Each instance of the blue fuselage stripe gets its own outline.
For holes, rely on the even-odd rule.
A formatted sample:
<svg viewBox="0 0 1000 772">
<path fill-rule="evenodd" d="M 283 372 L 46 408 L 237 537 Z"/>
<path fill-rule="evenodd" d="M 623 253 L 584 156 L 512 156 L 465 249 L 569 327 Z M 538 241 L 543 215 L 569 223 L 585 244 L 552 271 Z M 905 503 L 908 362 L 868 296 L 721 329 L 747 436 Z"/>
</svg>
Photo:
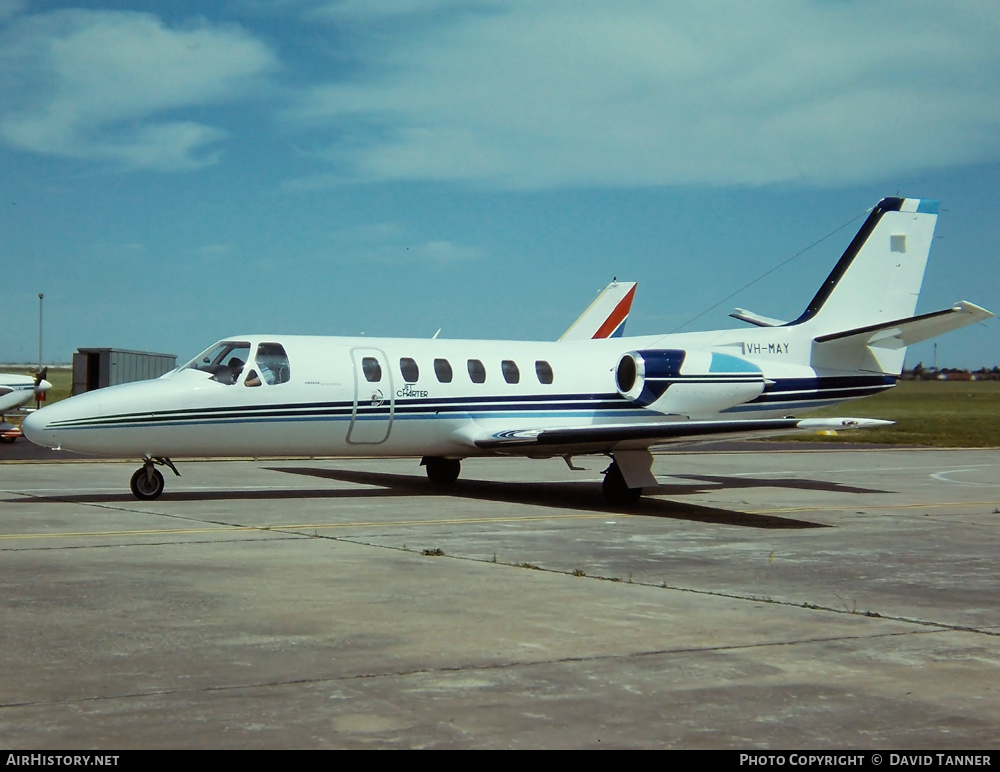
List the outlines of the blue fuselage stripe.
<svg viewBox="0 0 1000 772">
<path fill-rule="evenodd" d="M 587 394 L 460 397 L 436 398 L 401 398 L 378 404 L 348 401 L 212 407 L 124 413 L 55 422 L 48 427 L 53 430 L 195 425 L 260 422 L 445 419 L 467 416 L 474 419 L 531 418 L 560 419 L 647 418 L 664 415 L 615 393 Z M 881 392 L 895 385 L 893 376 L 828 377 L 780 379 L 767 383 L 763 393 L 750 402 L 726 408 L 721 413 L 763 411 L 794 408 L 809 409 Z M 741 382 L 739 378 L 726 377 L 725 382 Z"/>
</svg>

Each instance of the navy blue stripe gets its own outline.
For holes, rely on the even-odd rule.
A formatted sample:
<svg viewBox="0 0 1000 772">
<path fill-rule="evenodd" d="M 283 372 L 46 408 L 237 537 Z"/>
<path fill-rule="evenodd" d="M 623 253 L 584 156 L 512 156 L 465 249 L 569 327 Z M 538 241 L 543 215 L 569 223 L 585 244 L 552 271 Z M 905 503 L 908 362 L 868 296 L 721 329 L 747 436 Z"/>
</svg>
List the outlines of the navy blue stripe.
<svg viewBox="0 0 1000 772">
<path fill-rule="evenodd" d="M 387 416 L 392 412 L 396 414 L 445 414 L 481 412 L 485 409 L 507 412 L 537 412 L 550 411 L 567 412 L 617 410 L 640 410 L 641 407 L 616 394 L 612 395 L 592 395 L 588 398 L 570 400 L 546 397 L 544 403 L 535 397 L 522 401 L 515 398 L 501 398 L 466 400 L 464 404 L 457 400 L 397 400 L 394 405 L 384 404 L 376 406 L 361 404 L 357 405 L 357 414 L 364 417 Z M 353 403 L 320 403 L 294 406 L 256 406 L 251 410 L 239 407 L 209 408 L 190 410 L 151 411 L 54 422 L 51 429 L 168 423 L 253 418 L 326 418 L 351 415 L 355 412 Z"/>
<path fill-rule="evenodd" d="M 490 412 L 505 413 L 599 413 L 646 410 L 644 404 L 631 401 L 617 394 L 527 395 L 520 397 L 429 398 L 397 399 L 394 404 L 368 405 L 344 401 L 338 402 L 203 408 L 140 412 L 55 422 L 50 425 L 52 429 L 112 426 L 129 426 L 203 422 L 272 419 L 294 420 L 348 418 L 356 414 L 358 418 L 412 417 Z M 733 406 L 727 410 L 754 410 L 789 403 L 832 402 L 874 394 L 894 386 L 896 377 L 872 375 L 780 379 L 766 384 L 763 393 L 744 406 Z"/>
<path fill-rule="evenodd" d="M 747 404 L 770 404 L 814 400 L 819 399 L 837 401 L 874 395 L 884 390 L 885 387 L 851 390 L 837 389 L 819 390 L 808 392 L 780 393 L 761 396 Z"/>
<path fill-rule="evenodd" d="M 869 376 L 832 376 L 801 378 L 779 378 L 765 384 L 765 393 L 799 390 L 812 390 L 835 389 L 866 387 L 887 387 L 895 385 L 898 377 L 890 375 L 873 375 Z"/>
<path fill-rule="evenodd" d="M 244 405 L 224 407 L 184 408 L 165 410 L 131 412 L 91 420 L 116 420 L 147 417 L 154 412 L 157 416 L 170 417 L 180 417 L 207 416 L 240 413 L 264 414 L 276 411 L 331 410 L 345 409 L 353 412 L 354 400 L 330 402 L 292 403 L 259 405 Z M 591 402 L 595 400 L 618 400 L 623 399 L 616 393 L 590 394 L 576 394 L 442 397 L 430 398 L 395 398 L 395 404 L 440 406 L 457 405 L 486 405 L 512 403 L 548 402 L 556 404 L 571 402 Z M 358 403 L 359 409 L 364 409 L 366 400 Z M 55 422 L 52 427 L 60 426 L 63 422 Z"/>
<path fill-rule="evenodd" d="M 792 402 L 805 402 L 819 399 L 833 401 L 869 396 L 878 393 L 894 386 L 897 380 L 895 376 L 874 376 L 844 376 L 780 379 L 766 385 L 763 393 L 748 404 L 753 405 Z"/>
</svg>

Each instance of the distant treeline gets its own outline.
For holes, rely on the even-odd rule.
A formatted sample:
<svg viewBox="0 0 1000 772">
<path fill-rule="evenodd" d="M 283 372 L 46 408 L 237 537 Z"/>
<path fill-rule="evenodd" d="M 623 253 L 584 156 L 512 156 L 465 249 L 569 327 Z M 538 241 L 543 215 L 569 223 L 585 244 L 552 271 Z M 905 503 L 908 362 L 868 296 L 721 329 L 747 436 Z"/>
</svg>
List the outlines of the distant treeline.
<svg viewBox="0 0 1000 772">
<path fill-rule="evenodd" d="M 952 380 L 961 381 L 1000 380 L 1000 366 L 995 366 L 990 369 L 984 367 L 974 371 L 952 368 L 925 368 L 921 362 L 911 369 L 904 370 L 901 377 L 904 380 Z"/>
</svg>

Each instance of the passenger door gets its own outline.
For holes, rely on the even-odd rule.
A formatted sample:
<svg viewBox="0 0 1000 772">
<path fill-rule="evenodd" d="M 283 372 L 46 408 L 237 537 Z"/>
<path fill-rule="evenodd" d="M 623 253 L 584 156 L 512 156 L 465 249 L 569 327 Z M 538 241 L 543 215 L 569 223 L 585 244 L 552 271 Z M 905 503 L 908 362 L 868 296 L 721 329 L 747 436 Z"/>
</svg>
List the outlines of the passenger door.
<svg viewBox="0 0 1000 772">
<path fill-rule="evenodd" d="M 390 433 L 394 414 L 394 392 L 392 375 L 385 352 L 376 348 L 357 347 L 351 350 L 355 390 L 352 416 L 346 439 L 348 444 L 379 444 L 386 441 Z"/>
</svg>

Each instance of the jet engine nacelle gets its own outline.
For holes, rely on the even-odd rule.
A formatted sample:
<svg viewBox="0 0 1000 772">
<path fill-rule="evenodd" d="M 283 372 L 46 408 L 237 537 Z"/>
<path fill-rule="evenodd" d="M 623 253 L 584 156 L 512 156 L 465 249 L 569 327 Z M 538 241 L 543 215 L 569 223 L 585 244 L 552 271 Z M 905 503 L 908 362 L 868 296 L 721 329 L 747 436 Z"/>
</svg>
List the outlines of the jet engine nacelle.
<svg viewBox="0 0 1000 772">
<path fill-rule="evenodd" d="M 763 374 L 757 366 L 746 360 L 730 355 L 711 352 L 689 352 L 682 350 L 667 349 L 633 351 L 622 356 L 615 370 L 616 385 L 620 394 L 634 403 L 663 413 L 699 417 L 713 416 L 723 410 L 751 401 L 763 392 L 765 383 Z"/>
</svg>

